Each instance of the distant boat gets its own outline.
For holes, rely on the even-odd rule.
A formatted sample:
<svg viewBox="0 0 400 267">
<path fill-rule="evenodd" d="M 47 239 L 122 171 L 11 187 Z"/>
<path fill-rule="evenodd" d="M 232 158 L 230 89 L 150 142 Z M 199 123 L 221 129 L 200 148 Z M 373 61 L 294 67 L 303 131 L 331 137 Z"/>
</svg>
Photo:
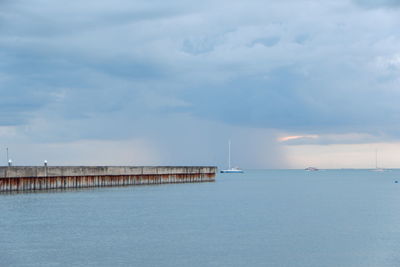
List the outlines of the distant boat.
<svg viewBox="0 0 400 267">
<path fill-rule="evenodd" d="M 308 167 L 304 169 L 307 171 L 317 171 L 320 169 L 313 167 Z"/>
<path fill-rule="evenodd" d="M 244 171 L 236 167 L 232 167 L 234 168 L 230 168 L 225 170 L 221 170 L 221 173 L 244 173 Z"/>
<path fill-rule="evenodd" d="M 232 169 L 231 164 L 231 142 L 229 139 L 228 145 L 229 149 L 228 158 L 228 169 L 222 170 L 219 172 L 224 173 L 243 173 L 243 170 L 242 170 L 237 167 L 233 167 Z"/>
<path fill-rule="evenodd" d="M 382 172 L 386 170 L 382 168 L 378 168 L 378 151 L 376 148 L 375 153 L 375 169 L 372 169 L 372 171 L 378 172 Z"/>
</svg>

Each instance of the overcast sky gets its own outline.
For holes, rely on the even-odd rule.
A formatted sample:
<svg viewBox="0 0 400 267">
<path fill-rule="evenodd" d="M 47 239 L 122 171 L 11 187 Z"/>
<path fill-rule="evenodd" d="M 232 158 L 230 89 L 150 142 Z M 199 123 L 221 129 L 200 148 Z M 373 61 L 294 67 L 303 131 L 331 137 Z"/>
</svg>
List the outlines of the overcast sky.
<svg viewBox="0 0 400 267">
<path fill-rule="evenodd" d="M 232 140 L 232 164 L 247 168 L 300 168 L 311 166 L 330 168 L 375 166 L 375 149 L 379 150 L 380 164 L 384 167 L 400 167 L 400 0 L 359 0 L 315 1 L 311 0 L 183 1 L 95 0 L 77 1 L 55 0 L 0 0 L 0 164 L 6 164 L 6 146 L 15 164 L 23 165 L 40 164 L 46 159 L 50 164 L 133 165 L 226 165 L 228 139 Z"/>
</svg>

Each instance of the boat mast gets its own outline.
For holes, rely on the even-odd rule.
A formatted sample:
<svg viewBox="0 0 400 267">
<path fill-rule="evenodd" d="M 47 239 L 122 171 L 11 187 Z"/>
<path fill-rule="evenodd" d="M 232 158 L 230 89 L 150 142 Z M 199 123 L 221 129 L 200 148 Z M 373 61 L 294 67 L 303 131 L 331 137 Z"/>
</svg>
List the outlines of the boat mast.
<svg viewBox="0 0 400 267">
<path fill-rule="evenodd" d="M 229 140 L 228 143 L 229 151 L 228 160 L 228 164 L 229 168 L 227 169 L 231 169 L 231 140 Z"/>
<path fill-rule="evenodd" d="M 378 169 L 378 163 L 377 165 L 378 160 L 377 162 L 378 152 L 378 151 L 379 150 L 375 149 L 375 168 Z"/>
</svg>

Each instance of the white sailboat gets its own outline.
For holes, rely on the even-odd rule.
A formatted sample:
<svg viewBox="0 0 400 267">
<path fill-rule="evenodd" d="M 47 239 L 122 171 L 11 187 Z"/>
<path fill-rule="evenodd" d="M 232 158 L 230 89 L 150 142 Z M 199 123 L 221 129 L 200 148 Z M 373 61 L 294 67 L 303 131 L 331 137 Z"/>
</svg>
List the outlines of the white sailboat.
<svg viewBox="0 0 400 267">
<path fill-rule="evenodd" d="M 382 168 L 378 168 L 378 151 L 376 148 L 375 153 L 375 169 L 374 169 L 371 171 L 382 172 L 386 170 Z"/>
<path fill-rule="evenodd" d="M 234 167 L 232 169 L 231 164 L 231 141 L 229 140 L 228 144 L 229 148 L 228 159 L 228 169 L 222 170 L 221 169 L 221 173 L 243 173 L 243 170 L 239 169 L 240 168 Z"/>
</svg>

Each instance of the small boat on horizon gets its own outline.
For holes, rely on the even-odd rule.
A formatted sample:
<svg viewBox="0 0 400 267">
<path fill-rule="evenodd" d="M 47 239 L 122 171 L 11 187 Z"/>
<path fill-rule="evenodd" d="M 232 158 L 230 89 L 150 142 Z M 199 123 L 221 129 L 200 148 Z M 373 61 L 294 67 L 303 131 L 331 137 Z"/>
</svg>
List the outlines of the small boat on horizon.
<svg viewBox="0 0 400 267">
<path fill-rule="evenodd" d="M 237 167 L 233 167 L 232 169 L 231 164 L 231 142 L 229 139 L 228 145 L 229 149 L 227 150 L 229 150 L 228 155 L 228 169 L 222 170 L 219 172 L 224 173 L 243 173 L 245 172 Z"/>
<path fill-rule="evenodd" d="M 375 169 L 370 170 L 376 172 L 382 172 L 387 171 L 383 168 L 378 167 L 378 151 L 376 148 L 375 153 Z"/>
<path fill-rule="evenodd" d="M 304 169 L 307 171 L 317 171 L 320 169 L 313 167 L 308 167 Z"/>
</svg>

